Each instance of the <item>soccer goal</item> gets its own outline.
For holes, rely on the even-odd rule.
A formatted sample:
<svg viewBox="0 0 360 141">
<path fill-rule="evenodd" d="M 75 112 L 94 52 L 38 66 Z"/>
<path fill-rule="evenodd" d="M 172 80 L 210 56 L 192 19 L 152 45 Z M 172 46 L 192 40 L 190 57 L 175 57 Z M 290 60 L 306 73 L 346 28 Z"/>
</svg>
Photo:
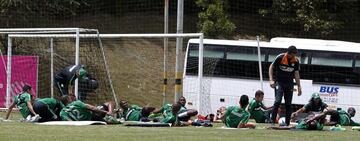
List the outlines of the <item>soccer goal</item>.
<svg viewBox="0 0 360 141">
<path fill-rule="evenodd" d="M 66 67 L 73 65 L 84 65 L 87 74 L 84 79 L 76 80 L 75 85 L 75 95 L 80 99 L 89 103 L 97 104 L 98 103 L 113 100 L 117 103 L 117 98 L 114 91 L 101 41 L 98 30 L 94 29 L 70 28 L 31 28 L 27 29 L 0 29 L 2 40 L 1 45 L 4 47 L 2 53 L 1 64 L 1 83 L 1 107 L 8 107 L 13 96 L 19 93 L 23 85 L 30 85 L 34 88 L 32 94 L 39 98 L 50 97 L 57 97 L 62 96 L 54 86 L 54 75 Z M 91 38 L 87 38 L 86 35 L 92 35 Z"/>
<path fill-rule="evenodd" d="M 50 69 L 57 70 L 76 62 L 76 39 L 80 40 L 79 45 L 79 64 L 85 64 L 88 71 L 92 77 L 95 77 L 99 82 L 99 88 L 92 94 L 89 93 L 86 100 L 96 102 L 105 99 L 116 99 L 117 96 L 134 104 L 160 106 L 164 103 L 174 103 L 174 90 L 177 89 L 182 89 L 182 85 L 183 71 L 175 71 L 175 66 L 183 66 L 185 48 L 176 51 L 176 38 L 184 38 L 184 47 L 190 38 L 195 38 L 202 41 L 203 37 L 203 33 L 171 34 L 104 34 L 86 33 L 72 34 L 55 31 L 59 33 L 36 33 L 26 34 L 20 33 L 8 35 L 11 40 L 12 52 L 12 56 L 21 55 L 23 54 L 36 56 L 39 58 L 38 87 L 37 93 L 39 97 L 46 97 L 50 95 L 51 91 L 51 75 L 57 72 Z M 202 87 L 196 87 L 198 100 L 202 95 L 203 91 Z M 198 76 L 197 86 L 202 86 L 202 72 Z M 198 109 L 201 107 L 199 102 L 192 102 L 191 105 Z M 202 45 L 200 42 L 198 55 L 202 56 Z M 168 39 L 168 48 L 164 48 L 164 39 Z M 110 78 L 107 71 L 111 71 L 112 81 Z M 114 84 L 114 91 L 112 93 L 111 84 Z M 110 86 L 103 90 L 102 86 Z M 202 64 L 202 58 L 197 63 Z M 98 80 L 104 78 L 104 82 Z M 53 95 L 57 95 L 55 89 Z M 55 58 L 52 63 L 51 58 Z M 108 61 L 105 61 L 105 55 Z M 80 82 L 79 89 L 82 86 Z M 202 69 L 202 66 L 197 69 Z M 79 94 L 81 98 L 80 90 Z"/>
</svg>

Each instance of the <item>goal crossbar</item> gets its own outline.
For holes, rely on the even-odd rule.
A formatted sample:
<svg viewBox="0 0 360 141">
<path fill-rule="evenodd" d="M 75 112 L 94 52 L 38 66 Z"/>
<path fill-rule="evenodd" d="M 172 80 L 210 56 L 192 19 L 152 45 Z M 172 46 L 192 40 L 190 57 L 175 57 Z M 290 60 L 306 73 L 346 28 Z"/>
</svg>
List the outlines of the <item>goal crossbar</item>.
<svg viewBox="0 0 360 141">
<path fill-rule="evenodd" d="M 82 38 L 98 38 L 96 37 L 105 38 L 161 38 L 161 37 L 165 38 L 184 37 L 199 37 L 204 35 L 201 33 L 187 33 L 179 34 L 173 33 L 175 34 L 80 34 L 79 36 Z M 46 38 L 58 37 L 61 38 L 75 38 L 76 36 L 76 34 L 9 34 L 9 37 L 27 37 Z"/>
<path fill-rule="evenodd" d="M 56 33 L 74 32 L 78 32 L 76 31 L 82 32 L 86 32 L 91 31 L 95 32 L 99 30 L 95 29 L 92 29 L 80 28 L 0 28 L 0 34 L 4 34 L 21 33 L 30 33 L 28 34 L 37 33 Z"/>
</svg>

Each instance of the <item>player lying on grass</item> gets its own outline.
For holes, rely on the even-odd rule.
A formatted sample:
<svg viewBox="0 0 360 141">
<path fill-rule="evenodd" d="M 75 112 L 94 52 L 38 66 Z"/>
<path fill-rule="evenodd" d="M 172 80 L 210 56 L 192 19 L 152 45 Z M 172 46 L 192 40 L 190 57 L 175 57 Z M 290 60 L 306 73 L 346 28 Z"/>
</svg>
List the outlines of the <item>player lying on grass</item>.
<svg viewBox="0 0 360 141">
<path fill-rule="evenodd" d="M 113 113 L 103 110 L 101 110 L 92 105 L 84 103 L 79 100 L 78 100 L 70 103 L 63 108 L 60 113 L 60 116 L 63 121 L 89 121 L 92 119 L 93 115 L 93 113 L 100 113 L 110 115 Z"/>
<path fill-rule="evenodd" d="M 181 107 L 177 114 L 179 122 L 180 121 L 188 122 L 191 118 L 192 117 L 197 115 L 198 114 L 197 110 L 193 109 L 188 109 L 185 107 L 186 101 L 185 97 L 180 97 L 178 101 L 176 103 L 180 105 Z M 161 114 L 165 117 L 167 112 L 168 113 L 171 112 L 172 106 L 174 104 L 166 104 L 159 109 L 154 110 L 152 113 L 157 114 Z"/>
<path fill-rule="evenodd" d="M 155 108 L 153 107 L 147 107 L 149 106 L 142 107 L 135 105 L 129 105 L 127 100 L 121 100 L 119 104 L 122 110 L 119 114 L 118 117 L 118 118 L 122 118 L 126 121 L 148 121 L 148 117 Z"/>
<path fill-rule="evenodd" d="M 117 124 L 121 123 L 115 118 L 115 111 L 114 113 L 115 106 L 115 102 L 112 101 L 106 102 L 95 107 L 100 110 L 107 111 L 108 114 L 111 114 L 109 115 L 102 113 L 98 112 L 94 112 L 92 117 L 92 121 L 103 121 L 109 124 Z"/>
<path fill-rule="evenodd" d="M 328 105 L 326 103 L 322 102 L 322 98 L 321 100 L 319 93 L 313 93 L 310 100 L 309 99 L 309 103 L 292 114 L 292 119 L 298 118 L 297 117 L 300 113 L 315 114 L 315 115 L 319 114 L 325 110 L 325 111 L 328 110 Z"/>
<path fill-rule="evenodd" d="M 60 100 L 52 98 L 47 98 L 37 99 L 33 107 L 35 112 L 39 114 L 41 118 L 40 117 L 39 122 L 53 121 L 60 120 L 61 120 L 59 115 L 61 110 L 70 102 L 72 102 L 75 98 L 74 96 L 66 95 L 65 95 L 61 97 Z"/>
<path fill-rule="evenodd" d="M 271 111 L 272 113 L 271 108 L 273 107 L 267 107 L 262 103 L 264 96 L 264 95 L 263 91 L 259 90 L 255 92 L 255 98 L 251 101 L 249 105 L 248 110 L 250 112 L 251 116 L 251 118 L 256 119 L 254 120 L 258 123 L 262 123 L 269 122 L 271 121 L 270 117 Z"/>
<path fill-rule="evenodd" d="M 12 110 L 15 106 L 17 106 L 23 118 L 25 119 L 29 116 L 39 117 L 39 115 L 34 111 L 33 107 L 32 103 L 33 105 L 34 98 L 31 93 L 31 86 L 25 85 L 24 87 L 23 85 L 22 91 L 21 93 L 15 96 L 14 95 L 13 101 L 10 106 L 6 114 L 5 120 L 9 120 L 8 119 Z"/>
<path fill-rule="evenodd" d="M 283 126 L 271 126 L 269 127 L 270 129 L 281 130 L 299 129 L 302 130 L 323 130 L 324 124 L 326 120 L 324 119 L 326 118 L 322 118 L 315 120 L 311 120 L 314 116 L 315 115 L 311 114 L 309 116 L 299 120 L 297 125 Z M 286 125 L 285 121 L 283 121 L 283 125 Z"/>
<path fill-rule="evenodd" d="M 317 119 L 316 120 L 312 119 L 314 116 L 315 115 L 310 115 L 306 118 L 302 119 L 301 120 L 297 122 L 299 123 L 293 128 L 297 129 L 312 130 L 323 130 L 324 124 L 326 120 L 325 121 L 325 117 Z"/>
<path fill-rule="evenodd" d="M 321 119 L 326 117 L 326 115 L 330 115 L 330 121 L 327 123 L 325 124 L 329 125 L 333 125 L 350 126 L 360 126 L 360 123 L 354 122 L 351 118 L 355 116 L 356 111 L 355 108 L 351 107 L 349 107 L 347 112 L 343 110 L 340 109 L 336 110 L 328 109 L 330 110 L 325 111 L 320 114 L 316 116 L 309 120 L 316 120 Z"/>
<path fill-rule="evenodd" d="M 249 124 L 248 122 L 250 115 L 250 113 L 249 112 L 245 110 L 249 102 L 249 99 L 247 95 L 242 95 L 240 98 L 239 105 L 241 106 L 229 106 L 224 113 L 221 113 L 220 118 L 223 119 L 224 122 L 227 127 L 236 128 L 255 128 L 255 125 L 253 124 Z"/>
</svg>

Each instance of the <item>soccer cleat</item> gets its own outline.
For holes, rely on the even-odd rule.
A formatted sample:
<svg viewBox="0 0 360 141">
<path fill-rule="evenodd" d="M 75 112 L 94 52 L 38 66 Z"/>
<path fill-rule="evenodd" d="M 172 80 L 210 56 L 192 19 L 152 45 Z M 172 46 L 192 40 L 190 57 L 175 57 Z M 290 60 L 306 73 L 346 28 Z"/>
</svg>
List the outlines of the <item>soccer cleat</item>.
<svg viewBox="0 0 360 141">
<path fill-rule="evenodd" d="M 330 127 L 330 131 L 345 131 L 346 129 L 347 128 L 342 128 L 341 125 L 338 125 Z"/>
<path fill-rule="evenodd" d="M 39 115 L 35 115 L 35 116 L 31 118 L 28 122 L 38 122 L 41 118 Z"/>
<path fill-rule="evenodd" d="M 33 116 L 29 115 L 22 121 L 26 122 L 30 122 L 32 117 Z"/>
<path fill-rule="evenodd" d="M 360 126 L 356 126 L 352 127 L 352 130 L 356 130 L 360 131 Z"/>
</svg>

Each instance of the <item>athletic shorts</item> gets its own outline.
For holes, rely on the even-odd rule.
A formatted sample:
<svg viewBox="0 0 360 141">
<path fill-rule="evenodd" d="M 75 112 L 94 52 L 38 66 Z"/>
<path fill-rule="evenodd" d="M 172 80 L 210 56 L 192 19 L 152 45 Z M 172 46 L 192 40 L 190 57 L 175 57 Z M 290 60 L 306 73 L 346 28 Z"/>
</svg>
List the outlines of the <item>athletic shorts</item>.
<svg viewBox="0 0 360 141">
<path fill-rule="evenodd" d="M 95 112 L 91 115 L 94 115 L 92 117 L 92 121 L 104 121 L 104 119 L 103 119 L 106 115 L 107 114 L 99 113 L 95 113 Z M 95 107 L 97 107 L 97 109 L 101 110 L 108 111 L 109 108 L 107 108 L 109 107 L 103 104 Z"/>
<path fill-rule="evenodd" d="M 42 102 L 38 101 L 37 100 L 34 104 L 33 108 L 35 112 L 35 113 L 40 114 L 38 115 L 42 118 L 39 121 L 39 122 L 52 121 L 56 119 L 53 119 L 53 115 L 50 110 L 49 111 L 48 105 L 47 105 Z"/>
<path fill-rule="evenodd" d="M 333 113 L 330 117 L 330 122 L 332 122 L 339 123 L 340 119 L 340 115 L 338 111 L 335 111 L 334 114 Z"/>
<path fill-rule="evenodd" d="M 180 117 L 178 117 L 178 120 L 181 121 L 186 121 L 190 120 L 191 117 L 187 115 L 186 116 Z M 184 110 L 180 113 L 177 114 L 180 115 L 181 114 L 189 111 L 189 109 L 185 109 L 187 110 Z"/>
</svg>

